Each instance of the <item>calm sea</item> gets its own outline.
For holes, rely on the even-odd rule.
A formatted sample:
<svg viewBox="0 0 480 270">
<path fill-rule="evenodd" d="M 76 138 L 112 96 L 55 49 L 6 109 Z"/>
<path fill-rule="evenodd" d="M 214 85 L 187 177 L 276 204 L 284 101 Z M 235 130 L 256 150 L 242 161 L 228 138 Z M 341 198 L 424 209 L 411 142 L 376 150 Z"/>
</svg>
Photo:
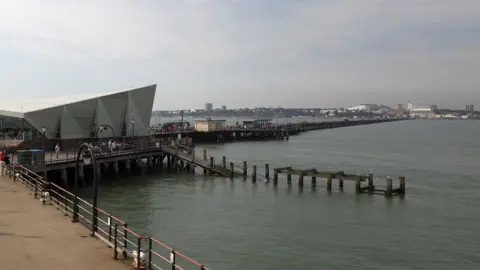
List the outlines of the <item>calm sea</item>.
<svg viewBox="0 0 480 270">
<path fill-rule="evenodd" d="M 270 183 L 226 179 L 187 174 L 159 174 L 112 180 L 102 180 L 99 205 L 128 221 L 130 226 L 146 235 L 154 235 L 168 244 L 214 269 L 380 269 L 480 269 L 480 121 L 422 121 L 418 120 L 310 132 L 291 137 L 290 141 L 249 142 L 203 145 L 218 160 L 224 155 L 237 164 L 244 160 L 261 167 L 268 162 L 271 168 L 289 166 L 356 173 L 374 172 L 376 185 L 383 186 L 388 175 L 395 178 L 403 174 L 407 180 L 407 195 L 405 199 L 395 198 L 390 200 L 381 196 L 355 195 L 353 183 L 345 182 L 345 192 L 335 190 L 330 194 L 325 190 L 326 182 L 317 179 L 317 189 L 312 189 L 308 180 L 302 191 L 296 186 L 296 177 L 291 188 L 282 177 L 277 189 Z"/>
</svg>

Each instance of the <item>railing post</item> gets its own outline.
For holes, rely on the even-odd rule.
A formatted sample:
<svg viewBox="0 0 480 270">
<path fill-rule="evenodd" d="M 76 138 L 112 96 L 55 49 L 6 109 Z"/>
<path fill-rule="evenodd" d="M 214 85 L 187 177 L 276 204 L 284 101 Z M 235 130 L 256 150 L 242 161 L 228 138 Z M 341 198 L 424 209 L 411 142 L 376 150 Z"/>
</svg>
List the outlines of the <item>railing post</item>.
<svg viewBox="0 0 480 270">
<path fill-rule="evenodd" d="M 148 239 L 148 252 L 149 250 L 148 255 L 148 269 L 152 269 L 152 239 L 150 236 Z"/>
<path fill-rule="evenodd" d="M 114 260 L 117 260 L 118 256 L 118 243 L 117 239 L 118 233 L 118 224 L 115 224 L 114 231 L 114 243 L 113 247 L 114 251 Z"/>
<path fill-rule="evenodd" d="M 127 256 L 127 251 L 126 253 L 127 245 L 127 225 L 126 222 L 123 226 L 124 228 L 123 245 L 123 257 L 126 258 Z"/>
<path fill-rule="evenodd" d="M 38 185 L 38 180 L 36 179 L 34 179 L 34 198 L 37 199 Z"/>
<path fill-rule="evenodd" d="M 137 262 L 136 269 L 139 270 L 141 269 L 141 248 L 142 238 L 140 237 L 138 237 L 137 242 L 137 254 L 136 258 Z"/>
<path fill-rule="evenodd" d="M 78 199 L 76 196 L 73 201 L 73 209 L 72 218 L 72 222 L 77 222 L 78 220 Z"/>
<path fill-rule="evenodd" d="M 109 227 L 108 234 L 109 243 L 111 243 L 112 230 L 111 221 L 112 220 L 110 214 L 108 217 L 107 223 Z"/>
<path fill-rule="evenodd" d="M 63 195 L 65 195 L 64 198 L 64 209 L 65 211 L 64 216 L 68 216 L 68 200 L 66 196 L 66 194 Z"/>
<path fill-rule="evenodd" d="M 175 258 L 176 260 L 175 256 L 176 258 L 175 254 L 175 250 L 172 250 L 170 254 L 171 269 L 174 270 L 176 269 L 175 264 Z"/>
</svg>

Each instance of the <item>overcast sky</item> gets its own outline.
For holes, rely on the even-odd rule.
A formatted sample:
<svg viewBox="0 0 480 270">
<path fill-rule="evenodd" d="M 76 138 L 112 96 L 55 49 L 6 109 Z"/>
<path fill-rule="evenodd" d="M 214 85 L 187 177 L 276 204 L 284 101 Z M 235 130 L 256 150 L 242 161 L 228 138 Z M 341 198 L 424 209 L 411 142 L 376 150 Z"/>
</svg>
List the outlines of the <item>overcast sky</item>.
<svg viewBox="0 0 480 270">
<path fill-rule="evenodd" d="M 158 109 L 201 108 L 205 102 L 212 102 L 216 108 L 223 104 L 229 107 L 280 106 L 289 107 L 321 107 L 350 106 L 359 103 L 381 103 L 390 105 L 408 102 L 437 104 L 442 107 L 464 107 L 467 102 L 480 106 L 480 0 L 230 0 L 40 0 L 0 0 L 0 91 L 3 99 L 16 99 L 106 92 L 157 83 L 157 92 L 154 107 Z"/>
</svg>

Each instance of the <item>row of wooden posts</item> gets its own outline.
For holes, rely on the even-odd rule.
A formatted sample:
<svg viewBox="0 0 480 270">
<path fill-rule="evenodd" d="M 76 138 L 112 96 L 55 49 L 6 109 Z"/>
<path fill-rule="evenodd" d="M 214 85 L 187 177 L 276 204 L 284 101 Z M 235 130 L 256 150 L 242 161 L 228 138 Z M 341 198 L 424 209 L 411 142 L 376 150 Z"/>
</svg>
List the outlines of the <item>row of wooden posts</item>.
<svg viewBox="0 0 480 270">
<path fill-rule="evenodd" d="M 339 183 L 339 189 L 343 191 L 344 180 L 349 180 L 355 182 L 356 187 L 355 189 L 357 194 L 364 193 L 385 195 L 387 197 L 391 197 L 396 195 L 404 197 L 405 193 L 405 177 L 401 175 L 398 179 L 398 188 L 393 188 L 393 180 L 390 176 L 386 178 L 386 188 L 382 189 L 375 187 L 373 174 L 371 172 L 367 175 L 351 174 L 347 174 L 342 171 L 338 172 L 331 172 L 319 171 L 316 169 L 309 169 L 305 170 L 299 169 L 295 169 L 291 167 L 285 167 L 281 168 L 275 168 L 273 171 L 274 175 L 273 180 L 273 185 L 278 185 L 279 174 L 287 174 L 287 183 L 291 186 L 292 179 L 292 175 L 298 175 L 298 186 L 303 189 L 305 177 L 311 177 L 311 183 L 314 188 L 317 182 L 317 177 L 326 179 L 327 183 L 327 190 L 331 192 L 333 179 L 338 179 Z M 243 161 L 241 171 L 237 171 L 233 162 L 229 162 L 229 167 L 227 167 L 227 163 L 226 156 L 222 156 L 221 166 L 228 171 L 230 179 L 236 176 L 248 177 L 248 167 L 247 161 Z M 257 182 L 257 176 L 263 176 L 266 181 L 270 181 L 270 171 L 269 164 L 265 164 L 265 175 L 259 175 L 257 171 L 257 165 L 253 165 L 251 176 L 252 182 Z M 215 168 L 215 161 L 214 157 L 210 157 L 210 168 Z M 207 161 L 207 150 L 203 149 L 203 159 Z M 209 172 L 208 169 L 204 169 L 204 173 L 206 176 Z M 362 187 L 362 182 L 367 182 L 366 186 Z"/>
</svg>

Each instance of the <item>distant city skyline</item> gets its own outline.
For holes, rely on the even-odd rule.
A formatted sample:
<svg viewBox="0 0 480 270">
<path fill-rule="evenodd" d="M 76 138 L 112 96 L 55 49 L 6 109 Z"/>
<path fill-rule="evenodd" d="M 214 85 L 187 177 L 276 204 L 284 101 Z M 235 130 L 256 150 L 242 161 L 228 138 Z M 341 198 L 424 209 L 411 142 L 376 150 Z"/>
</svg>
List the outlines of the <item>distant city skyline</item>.
<svg viewBox="0 0 480 270">
<path fill-rule="evenodd" d="M 364 103 L 392 105 L 408 102 L 434 104 L 444 108 L 465 108 L 465 104 L 480 104 L 480 2 L 476 0 L 397 0 L 381 1 L 323 0 L 311 1 L 264 0 L 221 1 L 211 0 L 145 1 L 111 0 L 98 1 L 6 0 L 0 2 L 0 21 L 1 93 L 6 96 L 0 103 L 0 109 L 9 100 L 20 101 L 33 98 L 70 96 L 115 91 L 152 84 L 158 84 L 154 105 L 155 109 L 202 108 L 204 102 L 235 108 L 262 106 L 269 107 L 348 107 Z"/>
</svg>

